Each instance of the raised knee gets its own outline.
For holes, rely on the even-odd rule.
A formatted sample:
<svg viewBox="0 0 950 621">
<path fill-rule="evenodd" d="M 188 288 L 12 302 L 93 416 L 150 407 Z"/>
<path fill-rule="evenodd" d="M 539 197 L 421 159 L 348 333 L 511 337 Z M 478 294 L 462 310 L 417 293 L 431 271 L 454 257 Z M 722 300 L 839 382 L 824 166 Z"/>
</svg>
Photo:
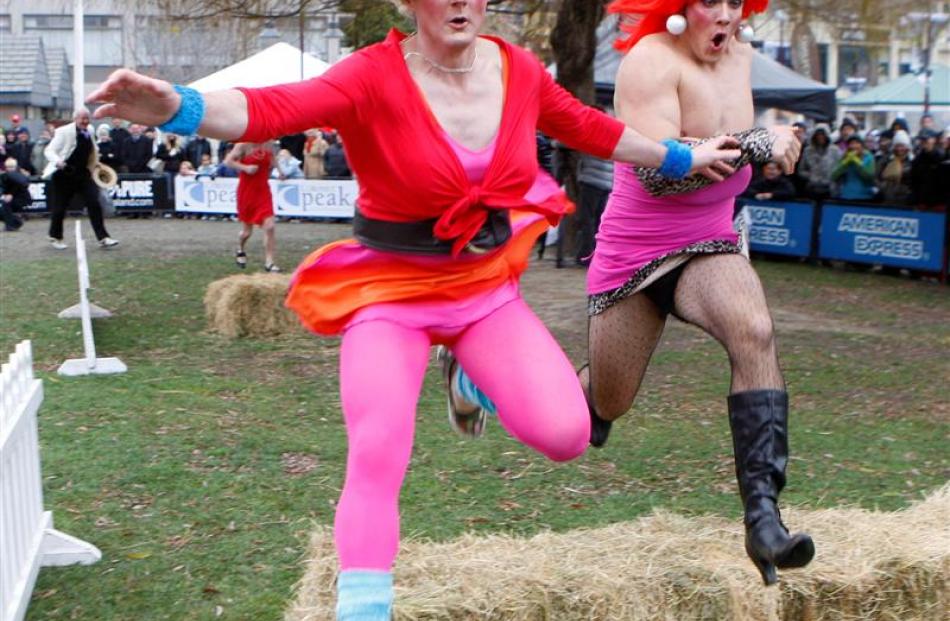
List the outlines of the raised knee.
<svg viewBox="0 0 950 621">
<path fill-rule="evenodd" d="M 726 339 L 726 345 L 730 358 L 735 361 L 745 359 L 750 356 L 767 355 L 774 350 L 774 327 L 770 316 L 766 313 L 755 314 L 745 318 L 740 328 L 730 337 Z"/>
<path fill-rule="evenodd" d="M 585 418 L 574 425 L 562 425 L 552 429 L 540 450 L 546 457 L 556 462 L 566 462 L 577 458 L 583 454 L 590 440 L 590 429 L 589 420 Z"/>
</svg>

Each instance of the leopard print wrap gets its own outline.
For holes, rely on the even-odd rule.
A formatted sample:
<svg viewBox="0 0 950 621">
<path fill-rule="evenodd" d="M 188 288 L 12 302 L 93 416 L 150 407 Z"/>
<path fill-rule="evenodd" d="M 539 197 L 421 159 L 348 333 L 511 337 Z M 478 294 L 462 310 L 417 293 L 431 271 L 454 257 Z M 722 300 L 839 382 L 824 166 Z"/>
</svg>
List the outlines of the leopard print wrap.
<svg viewBox="0 0 950 621">
<path fill-rule="evenodd" d="M 625 283 L 615 289 L 588 296 L 588 315 L 593 316 L 599 314 L 633 294 L 638 292 L 641 284 L 669 258 L 681 254 L 698 255 L 721 254 L 741 254 L 743 248 L 726 240 L 713 240 L 693 244 L 678 250 L 656 258 L 636 271 Z"/>
<path fill-rule="evenodd" d="M 651 196 L 665 196 L 690 192 L 701 189 L 715 182 L 698 174 L 692 175 L 680 180 L 671 179 L 661 175 L 656 168 L 633 167 L 641 184 Z M 774 143 L 774 136 L 766 128 L 754 128 L 749 130 L 730 134 L 740 142 L 741 155 L 739 159 L 729 163 L 737 170 L 748 163 L 764 163 L 771 160 Z M 704 143 L 712 138 L 707 138 L 690 144 L 694 147 Z"/>
</svg>

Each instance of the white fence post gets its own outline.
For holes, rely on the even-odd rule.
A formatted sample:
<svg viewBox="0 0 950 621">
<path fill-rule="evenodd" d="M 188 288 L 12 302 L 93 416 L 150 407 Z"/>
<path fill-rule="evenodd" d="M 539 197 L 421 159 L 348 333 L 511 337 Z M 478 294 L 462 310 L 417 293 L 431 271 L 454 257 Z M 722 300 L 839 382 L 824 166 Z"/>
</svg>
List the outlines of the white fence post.
<svg viewBox="0 0 950 621">
<path fill-rule="evenodd" d="M 80 359 L 68 359 L 58 369 L 59 375 L 74 376 L 92 374 L 112 374 L 123 373 L 127 371 L 126 365 L 117 358 L 97 358 L 93 334 L 91 310 L 87 294 L 89 282 L 88 264 L 85 249 L 85 243 L 82 237 L 80 221 L 77 221 L 75 230 L 79 281 L 80 302 L 79 306 L 82 325 L 85 357 Z"/>
<path fill-rule="evenodd" d="M 95 563 L 101 558 L 101 553 L 95 546 L 54 529 L 51 511 L 43 511 L 42 484 L 39 453 L 37 413 L 43 398 L 42 382 L 33 376 L 31 344 L 28 340 L 19 343 L 0 373 L 0 621 L 20 621 L 25 615 L 37 574 L 41 566 Z"/>
</svg>

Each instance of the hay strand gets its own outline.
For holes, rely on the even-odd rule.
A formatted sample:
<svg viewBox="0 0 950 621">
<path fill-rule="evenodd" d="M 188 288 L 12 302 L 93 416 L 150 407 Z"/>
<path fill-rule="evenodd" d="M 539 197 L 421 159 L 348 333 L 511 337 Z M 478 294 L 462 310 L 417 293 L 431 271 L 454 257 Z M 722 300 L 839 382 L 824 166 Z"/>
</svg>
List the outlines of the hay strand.
<svg viewBox="0 0 950 621">
<path fill-rule="evenodd" d="M 412 541 L 405 543 L 395 566 L 396 621 L 419 620 L 590 621 L 688 621 L 692 620 L 791 621 L 947 621 L 950 602 L 950 483 L 902 512 L 874 512 L 857 509 L 787 510 L 785 521 L 813 534 L 818 553 L 807 569 L 781 572 L 779 586 L 766 589 L 743 550 L 743 534 L 739 523 L 715 517 L 686 518 L 661 511 L 629 523 L 560 533 L 544 532 L 529 538 L 466 535 L 447 543 Z M 332 621 L 335 598 L 336 559 L 330 530 L 321 526 L 313 533 L 305 574 L 298 586 L 298 597 L 286 614 L 285 621 Z"/>
</svg>

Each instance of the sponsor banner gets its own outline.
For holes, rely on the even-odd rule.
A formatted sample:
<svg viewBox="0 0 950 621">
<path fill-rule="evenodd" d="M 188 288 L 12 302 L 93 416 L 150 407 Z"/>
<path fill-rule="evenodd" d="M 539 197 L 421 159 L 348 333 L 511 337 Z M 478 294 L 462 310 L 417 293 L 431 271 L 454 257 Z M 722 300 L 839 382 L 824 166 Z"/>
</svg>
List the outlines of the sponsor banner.
<svg viewBox="0 0 950 621">
<path fill-rule="evenodd" d="M 749 231 L 749 239 L 751 251 L 805 257 L 810 256 L 812 249 L 812 231 L 815 214 L 814 204 L 810 202 L 794 202 L 762 201 L 748 199 L 740 202 L 748 215 L 750 224 Z"/>
<path fill-rule="evenodd" d="M 853 206 L 830 203 L 826 203 L 823 208 L 821 228 L 820 257 L 824 258 L 908 268 L 929 271 L 938 271 L 942 269 L 947 214 L 916 212 L 894 208 Z"/>
<path fill-rule="evenodd" d="M 269 183 L 273 200 L 275 215 L 298 218 L 353 218 L 358 188 L 355 180 L 304 180 L 300 179 L 279 181 L 272 179 Z M 184 177 L 178 176 L 176 180 L 175 209 L 183 212 L 217 214 L 236 214 L 237 178 Z"/>
<path fill-rule="evenodd" d="M 136 211 L 162 209 L 166 209 L 168 204 L 168 183 L 164 176 L 145 174 L 120 174 L 118 184 L 108 190 L 117 211 Z"/>
<path fill-rule="evenodd" d="M 118 211 L 138 211 L 167 209 L 168 203 L 168 185 L 166 179 L 163 175 L 140 174 L 119 174 L 117 185 L 108 190 L 112 198 L 114 205 Z M 50 208 L 50 201 L 52 182 L 38 177 L 32 177 L 29 190 L 34 202 L 23 210 L 28 213 L 48 212 Z M 79 205 L 74 198 L 74 206 Z"/>
<path fill-rule="evenodd" d="M 49 211 L 49 191 L 50 185 L 48 181 L 38 177 L 31 177 L 30 182 L 29 191 L 32 198 L 32 204 L 23 208 L 24 213 L 46 212 Z"/>
</svg>

